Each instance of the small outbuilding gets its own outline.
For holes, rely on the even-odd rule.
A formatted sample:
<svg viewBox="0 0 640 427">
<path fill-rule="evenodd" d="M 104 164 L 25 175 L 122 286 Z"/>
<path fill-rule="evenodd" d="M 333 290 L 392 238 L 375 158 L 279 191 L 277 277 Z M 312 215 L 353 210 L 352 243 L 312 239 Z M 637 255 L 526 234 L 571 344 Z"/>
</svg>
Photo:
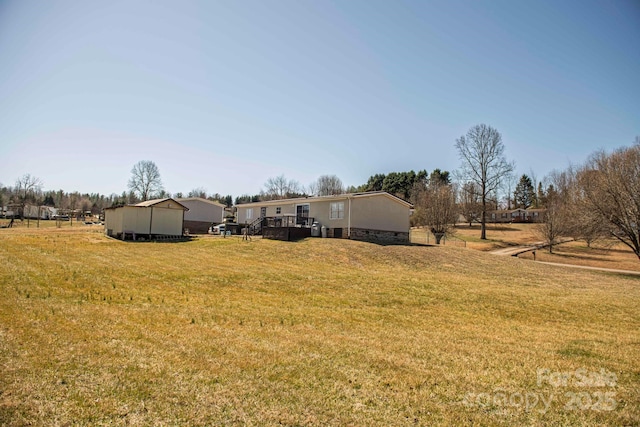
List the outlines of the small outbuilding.
<svg viewBox="0 0 640 427">
<path fill-rule="evenodd" d="M 213 224 L 219 224 L 223 222 L 225 211 L 225 205 L 217 202 L 198 197 L 193 197 L 189 198 L 180 198 L 174 199 L 189 209 L 185 212 L 184 221 L 184 228 L 189 230 L 190 233 L 207 233 L 209 227 Z"/>
<path fill-rule="evenodd" d="M 183 234 L 184 215 L 188 208 L 179 202 L 171 198 L 149 200 L 133 205 L 109 208 L 105 209 L 105 233 L 109 236 L 122 239 L 130 238 L 134 240 L 141 238 L 150 239 L 181 238 Z"/>
</svg>

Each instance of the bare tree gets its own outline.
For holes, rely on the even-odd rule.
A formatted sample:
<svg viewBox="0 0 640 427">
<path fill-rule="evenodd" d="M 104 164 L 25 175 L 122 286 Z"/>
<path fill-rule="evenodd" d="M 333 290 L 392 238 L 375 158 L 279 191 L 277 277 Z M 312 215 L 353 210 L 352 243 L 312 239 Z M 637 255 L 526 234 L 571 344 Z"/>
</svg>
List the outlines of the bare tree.
<svg viewBox="0 0 640 427">
<path fill-rule="evenodd" d="M 41 193 L 43 183 L 41 179 L 27 173 L 16 180 L 14 191 L 14 198 L 13 202 L 19 206 L 19 215 L 23 218 L 25 215 L 25 209 L 27 205 L 35 205 L 39 204 Z"/>
<path fill-rule="evenodd" d="M 511 210 L 513 201 L 513 194 L 516 187 L 518 181 L 516 177 L 513 173 L 509 173 L 504 177 L 503 182 L 503 188 L 506 192 L 506 205 L 507 209 Z"/>
<path fill-rule="evenodd" d="M 587 247 L 591 248 L 594 243 L 604 241 L 612 236 L 611 226 L 603 221 L 597 212 L 593 211 L 584 200 L 578 200 L 574 206 L 572 218 L 574 223 L 572 230 L 572 236 L 577 240 L 582 240 L 587 243 Z M 610 247 L 610 244 L 605 245 Z"/>
<path fill-rule="evenodd" d="M 553 253 L 553 246 L 559 242 L 562 237 L 567 237 L 572 235 L 574 231 L 574 227 L 575 199 L 574 195 L 575 183 L 575 175 L 571 169 L 564 172 L 553 171 L 547 179 L 550 183 L 547 197 L 546 210 L 544 214 L 543 221 L 537 224 L 535 228 L 536 233 L 544 239 L 549 249 L 549 253 Z"/>
<path fill-rule="evenodd" d="M 316 182 L 310 186 L 310 190 L 312 187 L 315 191 L 311 193 L 319 196 L 336 195 L 344 193 L 344 187 L 342 181 L 335 175 L 323 175 L 318 178 Z"/>
<path fill-rule="evenodd" d="M 630 248 L 640 258 L 640 141 L 628 148 L 621 148 L 608 155 L 602 151 L 595 153 L 578 173 L 578 179 L 586 201 L 586 206 L 598 214 L 599 219 L 610 226 L 613 234 L 618 240 Z"/>
<path fill-rule="evenodd" d="M 537 188 L 539 183 L 536 172 L 531 168 L 529 170 L 529 175 L 534 191 L 532 201 L 532 205 L 535 209 L 540 207 L 540 202 L 538 199 L 538 195 L 536 191 L 535 191 Z"/>
<path fill-rule="evenodd" d="M 469 223 L 469 227 L 471 227 L 474 221 L 479 222 L 481 216 L 482 206 L 480 196 L 480 190 L 476 184 L 472 182 L 468 182 L 460 186 L 459 195 L 459 208 L 460 212 Z"/>
<path fill-rule="evenodd" d="M 43 183 L 41 179 L 31 175 L 32 174 L 26 174 L 19 178 L 16 182 L 15 188 L 15 192 L 18 196 L 21 201 L 24 202 L 31 198 L 35 198 L 41 191 Z"/>
<path fill-rule="evenodd" d="M 5 194 L 7 193 L 7 189 L 0 182 L 0 215 L 1 217 L 4 213 L 3 208 L 5 205 Z"/>
<path fill-rule="evenodd" d="M 143 201 L 148 200 L 160 193 L 164 191 L 160 176 L 159 170 L 157 166 L 153 161 L 143 160 L 134 165 L 131 171 L 132 176 L 131 177 L 128 184 L 129 189 L 133 192 Z"/>
<path fill-rule="evenodd" d="M 293 180 L 289 180 L 283 175 L 280 176 L 269 178 L 264 185 L 265 189 L 262 195 L 269 199 L 281 199 L 298 195 L 302 192 L 302 188 L 298 181 Z"/>
<path fill-rule="evenodd" d="M 487 202 L 490 194 L 498 190 L 502 179 L 512 172 L 514 168 L 513 163 L 508 163 L 504 155 L 504 148 L 501 135 L 497 130 L 484 124 L 479 124 L 470 129 L 465 136 L 458 138 L 455 145 L 462 161 L 462 174 L 466 181 L 474 183 L 479 187 L 482 208 L 481 213 L 481 239 L 486 239 L 486 224 Z"/>
<path fill-rule="evenodd" d="M 207 197 L 207 192 L 205 188 L 202 187 L 198 187 L 193 189 L 188 193 L 188 197 L 197 197 L 206 199 Z"/>
<path fill-rule="evenodd" d="M 456 205 L 455 190 L 451 184 L 447 184 L 441 180 L 434 179 L 430 181 L 428 185 L 416 183 L 413 188 L 413 198 L 415 209 L 413 220 L 414 224 L 418 226 L 426 226 L 435 235 L 437 245 L 445 235 L 449 234 L 455 225 L 458 214 L 458 210 Z"/>
</svg>

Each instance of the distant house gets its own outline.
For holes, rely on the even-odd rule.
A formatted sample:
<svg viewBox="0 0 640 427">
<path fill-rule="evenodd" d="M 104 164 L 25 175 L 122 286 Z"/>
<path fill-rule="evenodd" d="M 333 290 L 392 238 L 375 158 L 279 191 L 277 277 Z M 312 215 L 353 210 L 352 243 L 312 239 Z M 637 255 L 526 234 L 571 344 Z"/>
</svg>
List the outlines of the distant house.
<svg viewBox="0 0 640 427">
<path fill-rule="evenodd" d="M 174 238 L 183 236 L 183 229 L 184 215 L 188 208 L 174 199 L 167 198 L 144 201 L 137 204 L 105 209 L 105 233 L 110 236 L 123 239 L 131 237 L 135 240 L 141 237 L 146 239 L 163 238 Z"/>
<path fill-rule="evenodd" d="M 25 218 L 46 220 L 53 219 L 57 213 L 57 209 L 52 207 L 47 206 L 25 205 L 23 208 L 23 217 Z"/>
<path fill-rule="evenodd" d="M 327 196 L 311 197 L 266 201 L 237 205 L 237 219 L 239 223 L 263 229 L 267 236 L 272 229 L 285 228 L 309 229 L 315 224 L 316 228 L 324 229 L 326 237 L 362 240 L 384 243 L 409 243 L 409 220 L 411 204 L 386 192 L 366 192 Z M 305 236 L 304 232 L 298 235 Z"/>
<path fill-rule="evenodd" d="M 225 205 L 217 202 L 198 197 L 180 198 L 174 199 L 189 209 L 185 214 L 184 219 L 184 228 L 189 230 L 190 233 L 206 233 L 212 223 L 217 224 L 223 222 L 225 211 Z"/>
<path fill-rule="evenodd" d="M 487 221 L 493 223 L 523 223 L 542 222 L 544 219 L 544 215 L 547 209 L 515 209 L 511 210 L 495 210 L 487 212 Z"/>
</svg>

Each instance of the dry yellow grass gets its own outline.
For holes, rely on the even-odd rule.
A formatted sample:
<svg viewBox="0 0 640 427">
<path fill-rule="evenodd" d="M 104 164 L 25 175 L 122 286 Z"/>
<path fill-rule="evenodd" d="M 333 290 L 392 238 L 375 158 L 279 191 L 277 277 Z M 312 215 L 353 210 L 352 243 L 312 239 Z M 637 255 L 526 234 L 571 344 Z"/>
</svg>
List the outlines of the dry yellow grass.
<svg viewBox="0 0 640 427">
<path fill-rule="evenodd" d="M 547 249 L 536 251 L 536 260 L 541 261 L 595 267 L 636 271 L 640 271 L 640 263 L 637 256 L 626 246 L 621 243 L 616 243 L 612 241 L 608 242 L 606 246 L 599 246 L 597 241 L 592 247 L 588 247 L 586 243 L 581 241 L 576 241 L 554 246 L 553 251 L 550 255 Z M 519 256 L 520 258 L 532 260 L 534 256 L 530 253 L 526 253 Z"/>
<path fill-rule="evenodd" d="M 564 264 L 627 270 L 640 271 L 640 262 L 630 249 L 616 240 L 612 239 L 604 242 L 595 242 L 592 247 L 588 247 L 586 243 L 582 241 L 570 242 L 554 246 L 554 254 L 548 254 L 547 249 L 536 251 L 536 260 Z M 487 240 L 479 240 L 480 230 L 479 225 L 470 226 L 460 223 L 455 230 L 456 238 L 466 241 L 467 248 L 483 251 L 490 251 L 509 247 L 539 243 L 543 240 L 535 231 L 536 224 L 516 223 L 512 224 L 489 224 L 487 230 Z M 416 242 L 424 242 L 424 230 L 411 230 Z M 529 253 L 523 253 L 518 258 L 533 260 L 533 255 Z"/>
<path fill-rule="evenodd" d="M 640 280 L 629 277 L 559 268 L 452 247 L 382 246 L 345 240 L 311 239 L 295 243 L 259 240 L 204 238 L 184 243 L 122 243 L 89 229 L 15 230 L 0 232 L 0 425 L 329 425 L 636 425 L 640 423 Z M 539 368 L 552 372 L 614 372 L 616 383 L 586 388 L 574 382 L 558 387 L 536 381 Z M 554 398 L 545 412 L 541 402 L 529 409 L 517 399 L 535 395 Z M 614 408 L 596 405 L 606 393 L 613 393 Z M 573 395 L 582 398 L 581 406 L 571 405 Z"/>
<path fill-rule="evenodd" d="M 470 227 L 466 224 L 458 224 L 455 229 L 455 235 L 459 238 L 466 240 L 468 248 L 487 251 L 513 246 L 538 242 L 543 239 L 536 235 L 534 228 L 535 224 L 517 223 L 511 224 L 487 224 L 487 240 L 480 240 L 480 225 L 475 224 Z"/>
</svg>

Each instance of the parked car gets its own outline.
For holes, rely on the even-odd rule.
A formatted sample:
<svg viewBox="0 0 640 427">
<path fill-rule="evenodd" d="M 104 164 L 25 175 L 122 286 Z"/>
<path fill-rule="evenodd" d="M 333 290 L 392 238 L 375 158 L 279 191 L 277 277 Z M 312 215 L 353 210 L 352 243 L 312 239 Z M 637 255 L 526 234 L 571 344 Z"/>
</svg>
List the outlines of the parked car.
<svg viewBox="0 0 640 427">
<path fill-rule="evenodd" d="M 224 234 L 226 231 L 226 224 L 222 223 L 224 224 L 213 225 L 209 228 L 208 232 L 209 234 L 220 235 Z"/>
</svg>

